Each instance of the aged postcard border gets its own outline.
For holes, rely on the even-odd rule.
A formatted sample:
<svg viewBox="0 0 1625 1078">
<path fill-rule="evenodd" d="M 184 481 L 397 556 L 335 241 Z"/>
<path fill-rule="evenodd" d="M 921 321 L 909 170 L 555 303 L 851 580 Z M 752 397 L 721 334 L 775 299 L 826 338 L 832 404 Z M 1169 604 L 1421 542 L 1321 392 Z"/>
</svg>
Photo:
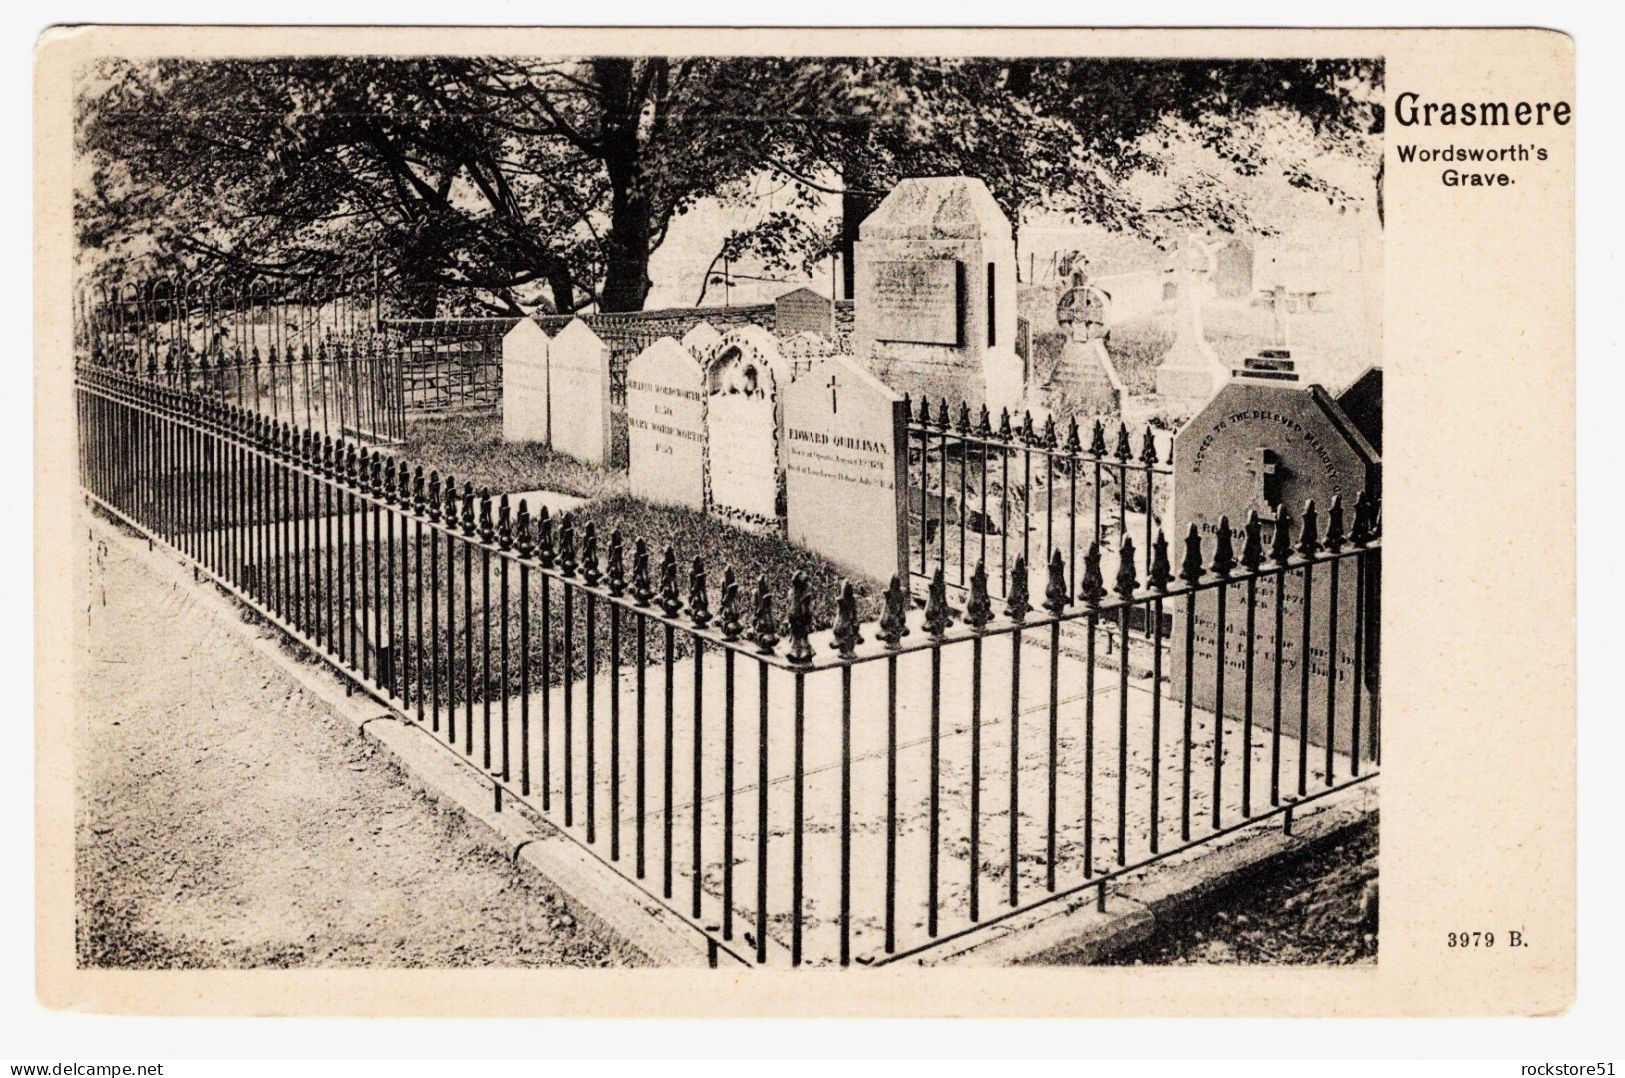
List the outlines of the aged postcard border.
<svg viewBox="0 0 1625 1078">
<path fill-rule="evenodd" d="M 1574 125 L 1513 132 L 1389 123 L 1386 139 L 1385 332 L 1387 477 L 1384 483 L 1384 716 L 1382 954 L 1377 966 L 1355 970 L 1240 967 L 805 972 L 506 970 L 348 970 L 145 972 L 76 969 L 74 955 L 72 714 L 76 673 L 71 611 L 60 583 L 80 571 L 71 372 L 71 72 L 84 58 L 102 53 L 186 55 L 369 51 L 848 53 L 852 52 L 1280 56 L 1381 55 L 1389 103 L 1408 91 L 1427 101 L 1573 101 L 1573 42 L 1554 31 L 980 30 L 512 30 L 108 27 L 55 29 L 40 42 L 36 75 L 36 744 L 38 997 L 48 1007 L 135 1014 L 851 1016 L 1273 1015 L 1277 1016 L 1554 1014 L 1572 1002 L 1575 964 Z M 1489 144 L 1499 138 L 1539 142 L 1551 155 L 1499 190 L 1452 190 L 1431 167 L 1399 162 L 1396 145 Z M 1517 930 L 1530 946 L 1466 952 L 1446 946 L 1452 930 Z M 1507 537 L 1538 529 L 1538 548 L 1512 545 Z"/>
</svg>

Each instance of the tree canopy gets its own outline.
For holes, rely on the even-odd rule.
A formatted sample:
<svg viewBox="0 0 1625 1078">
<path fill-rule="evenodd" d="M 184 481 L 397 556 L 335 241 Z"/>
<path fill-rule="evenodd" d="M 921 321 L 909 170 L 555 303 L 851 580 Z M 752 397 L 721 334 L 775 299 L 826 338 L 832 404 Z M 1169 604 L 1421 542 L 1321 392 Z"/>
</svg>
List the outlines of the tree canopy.
<svg viewBox="0 0 1625 1078">
<path fill-rule="evenodd" d="M 79 237 L 107 273 L 202 265 L 289 279 L 370 268 L 375 255 L 389 288 L 417 313 L 431 313 L 447 294 L 474 298 L 491 308 L 516 312 L 539 296 L 558 311 L 640 309 L 649 291 L 648 263 L 675 217 L 702 197 L 742 197 L 750 178 L 773 173 L 791 194 L 787 202 L 727 239 L 725 254 L 801 269 L 851 244 L 862 216 L 903 176 L 960 173 L 982 177 L 1011 217 L 1036 209 L 1157 237 L 1191 225 L 1232 229 L 1247 225 L 1248 208 L 1227 179 L 1273 173 L 1338 203 L 1352 197 L 1321 165 L 1336 156 L 1379 168 L 1381 61 L 918 58 L 590 57 L 577 59 L 321 57 L 226 60 L 111 61 L 85 78 L 79 96 L 78 146 L 87 165 L 76 196 Z M 1223 172 L 1181 167 L 1192 145 L 1201 147 Z M 842 199 L 838 229 L 815 212 L 831 194 Z"/>
</svg>

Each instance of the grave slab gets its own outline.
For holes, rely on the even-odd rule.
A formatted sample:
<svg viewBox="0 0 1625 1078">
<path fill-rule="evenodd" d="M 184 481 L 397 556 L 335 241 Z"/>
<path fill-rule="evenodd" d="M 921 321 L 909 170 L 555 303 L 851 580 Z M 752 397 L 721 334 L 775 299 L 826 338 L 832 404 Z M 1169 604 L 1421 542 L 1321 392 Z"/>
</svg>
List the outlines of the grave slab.
<svg viewBox="0 0 1625 1078">
<path fill-rule="evenodd" d="M 708 511 L 745 528 L 776 531 L 782 528 L 785 512 L 781 391 L 789 382 L 789 371 L 772 334 L 756 325 L 732 327 L 718 343 L 705 377 L 706 437 L 706 504 Z"/>
<path fill-rule="evenodd" d="M 774 333 L 781 339 L 787 339 L 801 333 L 816 333 L 827 337 L 832 335 L 834 330 L 834 306 L 828 298 L 808 288 L 802 287 L 775 298 L 775 316 Z"/>
</svg>

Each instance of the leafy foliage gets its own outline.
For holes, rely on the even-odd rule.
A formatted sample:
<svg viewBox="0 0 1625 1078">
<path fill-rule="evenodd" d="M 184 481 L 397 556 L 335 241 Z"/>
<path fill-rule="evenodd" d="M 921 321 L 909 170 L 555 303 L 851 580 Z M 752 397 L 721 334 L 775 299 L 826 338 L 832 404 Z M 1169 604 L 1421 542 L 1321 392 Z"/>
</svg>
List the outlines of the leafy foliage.
<svg viewBox="0 0 1625 1078">
<path fill-rule="evenodd" d="M 445 293 L 477 297 L 478 306 L 515 313 L 542 303 L 557 311 L 641 309 L 650 287 L 648 265 L 673 219 L 702 198 L 747 199 L 752 177 L 777 175 L 791 194 L 786 204 L 729 237 L 719 257 L 752 257 L 770 268 L 804 268 L 851 241 L 863 213 L 904 176 L 961 173 L 982 177 L 1011 216 L 1036 208 L 1158 237 L 1190 224 L 1238 228 L 1249 212 L 1231 180 L 1272 172 L 1339 203 L 1350 196 L 1320 165 L 1335 156 L 1376 167 L 1381 63 L 1369 60 L 1150 60 L 1126 58 L 682 58 L 319 57 L 215 60 L 107 61 L 80 84 L 78 145 L 88 166 L 77 191 L 78 237 L 111 276 L 202 264 L 283 279 L 370 271 L 374 253 L 384 281 L 410 313 L 433 314 Z M 842 196 L 844 220 L 838 233 L 810 220 L 826 195 Z M 1202 147 L 1207 165 L 1189 166 L 1191 145 Z"/>
</svg>

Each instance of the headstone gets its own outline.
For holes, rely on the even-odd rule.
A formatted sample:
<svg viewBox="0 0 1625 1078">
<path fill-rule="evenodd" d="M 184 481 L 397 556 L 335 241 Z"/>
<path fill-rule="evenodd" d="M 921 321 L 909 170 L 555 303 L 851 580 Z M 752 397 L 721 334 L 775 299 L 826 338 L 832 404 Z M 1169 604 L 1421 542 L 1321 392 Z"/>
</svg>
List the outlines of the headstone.
<svg viewBox="0 0 1625 1078">
<path fill-rule="evenodd" d="M 705 439 L 704 375 L 700 364 L 686 348 L 670 338 L 660 338 L 633 359 L 627 371 L 627 401 L 629 490 L 632 495 L 654 502 L 699 510 L 704 508 Z"/>
<path fill-rule="evenodd" d="M 1214 280 L 1216 293 L 1220 298 L 1238 298 L 1251 296 L 1254 290 L 1253 251 L 1252 246 L 1240 237 L 1233 237 L 1219 248 L 1215 256 Z"/>
<path fill-rule="evenodd" d="M 788 359 L 815 359 L 840 353 L 839 343 L 820 333 L 811 331 L 804 331 L 780 341 L 781 354 Z"/>
<path fill-rule="evenodd" d="M 502 409 L 503 437 L 506 442 L 548 442 L 550 437 L 549 386 L 549 342 L 547 336 L 535 322 L 527 318 L 520 320 L 502 339 Z"/>
<path fill-rule="evenodd" d="M 782 449 L 782 389 L 790 383 L 789 374 L 772 335 L 757 325 L 732 326 L 717 345 L 705 375 L 706 503 L 708 511 L 745 528 L 774 531 L 782 528 L 785 511 L 785 484 Z"/>
<path fill-rule="evenodd" d="M 1191 240 L 1181 245 L 1175 256 L 1176 294 L 1180 310 L 1175 339 L 1156 370 L 1156 393 L 1165 409 L 1175 413 L 1193 414 L 1204 407 L 1229 377 L 1230 373 L 1205 339 L 1201 308 L 1212 290 L 1210 255 L 1199 241 Z"/>
<path fill-rule="evenodd" d="M 610 414 L 610 372 L 611 348 L 581 319 L 572 319 L 549 343 L 551 423 L 551 445 L 555 450 L 589 463 L 603 465 L 609 460 L 611 435 Z"/>
<path fill-rule="evenodd" d="M 1338 404 L 1354 425 L 1380 455 L 1382 448 L 1382 409 L 1383 377 L 1382 368 L 1373 366 L 1367 369 L 1337 396 Z"/>
<path fill-rule="evenodd" d="M 1106 336 L 1109 319 L 1109 296 L 1100 288 L 1083 280 L 1079 273 L 1074 283 L 1063 292 L 1056 304 L 1056 322 L 1072 341 L 1084 342 Z"/>
<path fill-rule="evenodd" d="M 786 480 L 787 531 L 790 539 L 820 553 L 844 569 L 882 583 L 895 574 L 907 580 L 907 402 L 847 357 L 833 356 L 819 361 L 784 392 L 784 445 Z"/>
<path fill-rule="evenodd" d="M 802 287 L 775 298 L 775 320 L 774 333 L 782 340 L 807 332 L 828 336 L 833 332 L 834 312 L 833 303 L 826 297 L 808 288 Z"/>
<path fill-rule="evenodd" d="M 1070 339 L 1063 343 L 1059 359 L 1045 389 L 1052 402 L 1051 408 L 1064 414 L 1105 416 L 1120 415 L 1126 390 L 1103 339 L 1095 338 L 1085 341 Z"/>
<path fill-rule="evenodd" d="M 903 179 L 862 224 L 855 250 L 854 354 L 889 387 L 912 396 L 967 401 L 974 410 L 985 402 L 996 414 L 1001 407 L 1017 408 L 1024 391 L 1022 361 L 1015 351 L 1016 275 L 1014 240 L 1011 225 L 983 181 L 965 176 Z"/>
<path fill-rule="evenodd" d="M 715 346 L 720 342 L 722 334 L 711 323 L 702 320 L 689 329 L 681 339 L 681 344 L 690 351 L 702 366 L 708 364 L 714 353 Z"/>
<path fill-rule="evenodd" d="M 1380 457 L 1321 386 L 1241 379 L 1230 383 L 1175 435 L 1170 559 L 1178 566 L 1187 529 L 1194 523 L 1202 537 L 1205 561 L 1210 565 L 1221 518 L 1228 516 L 1234 552 L 1240 558 L 1249 511 L 1258 512 L 1267 553 L 1282 509 L 1290 515 L 1294 544 L 1299 536 L 1304 505 L 1313 499 L 1319 516 L 1318 534 L 1323 537 L 1333 495 L 1342 496 L 1346 530 L 1352 526 L 1354 502 L 1362 491 L 1380 499 Z M 1334 672 L 1336 689 L 1336 747 L 1349 749 L 1354 681 L 1356 582 L 1352 560 L 1340 564 L 1336 611 L 1337 653 L 1330 667 L 1327 661 L 1331 572 L 1323 563 L 1311 573 L 1309 733 L 1312 744 L 1325 745 L 1329 668 Z M 1212 709 L 1217 703 L 1217 589 L 1196 592 L 1193 666 L 1187 671 L 1184 656 L 1185 600 L 1174 601 L 1173 682 L 1175 698 L 1182 698 L 1188 673 L 1195 706 Z M 1274 678 L 1276 581 L 1268 577 L 1257 581 L 1254 620 L 1253 722 L 1259 729 L 1269 729 L 1274 711 Z M 1303 615 L 1302 572 L 1287 573 L 1282 607 L 1282 732 L 1295 735 L 1299 729 Z M 1246 586 L 1227 587 L 1224 643 L 1225 715 L 1242 719 L 1245 705 Z M 1374 649 L 1378 575 L 1375 556 L 1368 559 L 1365 644 Z M 1374 687 L 1374 650 L 1360 664 L 1366 695 Z"/>
</svg>

